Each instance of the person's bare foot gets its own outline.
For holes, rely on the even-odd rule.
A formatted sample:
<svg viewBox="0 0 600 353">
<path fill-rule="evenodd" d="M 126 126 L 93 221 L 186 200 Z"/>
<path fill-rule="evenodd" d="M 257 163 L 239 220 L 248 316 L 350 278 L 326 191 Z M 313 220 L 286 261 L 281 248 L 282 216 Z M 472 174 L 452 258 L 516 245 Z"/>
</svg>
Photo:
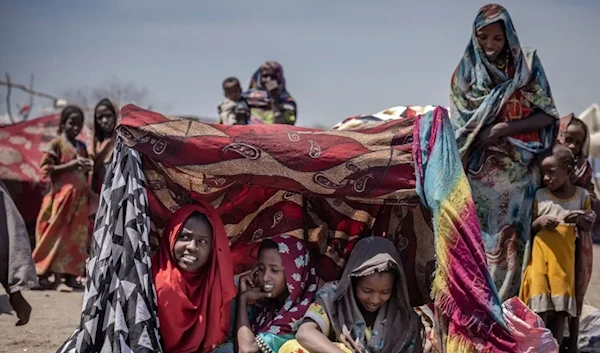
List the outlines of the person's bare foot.
<svg viewBox="0 0 600 353">
<path fill-rule="evenodd" d="M 67 293 L 73 292 L 73 288 L 64 283 L 60 283 L 56 288 L 56 290 L 60 292 Z"/>
<path fill-rule="evenodd" d="M 30 318 L 32 308 L 30 305 L 22 295 L 20 291 L 19 292 L 11 293 L 9 297 L 9 301 L 19 320 L 16 324 L 16 326 L 21 326 L 27 324 Z"/>
</svg>

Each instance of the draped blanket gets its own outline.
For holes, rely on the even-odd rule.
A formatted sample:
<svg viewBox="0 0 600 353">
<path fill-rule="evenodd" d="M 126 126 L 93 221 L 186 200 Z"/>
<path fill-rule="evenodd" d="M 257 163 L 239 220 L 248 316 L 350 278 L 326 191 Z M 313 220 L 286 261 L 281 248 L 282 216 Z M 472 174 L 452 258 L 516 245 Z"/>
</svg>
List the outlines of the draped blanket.
<svg viewBox="0 0 600 353">
<path fill-rule="evenodd" d="M 104 184 L 96 223 L 81 325 L 60 352 L 87 352 L 109 347 L 100 352 L 159 352 L 155 297 L 150 281 L 150 246 L 157 241 L 170 215 L 181 206 L 200 199 L 211 202 L 220 213 L 230 239 L 234 262 L 239 272 L 253 265 L 255 245 L 258 240 L 280 234 L 287 234 L 305 239 L 320 260 L 319 273 L 339 278 L 339 272 L 327 273 L 325 266 L 340 270 L 357 239 L 369 235 L 384 235 L 394 242 L 405 265 L 411 305 L 427 302 L 435 263 L 431 227 L 432 215 L 421 203 L 431 207 L 437 238 L 435 250 L 439 265 L 432 292 L 440 315 L 449 324 L 449 343 L 457 342 L 466 347 L 475 347 L 477 341 L 496 352 L 511 352 L 514 343 L 505 328 L 496 291 L 485 266 L 484 252 L 468 184 L 460 165 L 453 133 L 445 109 L 437 109 L 417 119 L 408 118 L 357 131 L 326 131 L 279 125 L 225 126 L 167 117 L 129 105 L 122 109 L 115 155 Z"/>
<path fill-rule="evenodd" d="M 155 290 L 152 281 L 149 239 L 148 200 L 144 186 L 145 182 L 139 153 L 118 142 L 115 148 L 113 160 L 109 167 L 100 197 L 100 202 L 95 224 L 90 256 L 87 268 L 87 277 L 80 326 L 57 352 L 82 353 L 139 353 L 162 352 L 160 344 Z"/>
<path fill-rule="evenodd" d="M 436 317 L 445 324 L 447 330 L 444 344 L 446 352 L 474 352 L 490 350 L 496 352 L 517 352 L 516 343 L 507 330 L 502 314 L 501 303 L 488 269 L 476 211 L 467 178 L 462 168 L 452 127 L 445 113 L 439 108 L 434 113 L 417 117 L 414 132 L 415 137 L 414 150 L 418 191 L 423 201 L 432 211 L 436 242 L 435 247 L 437 262 L 436 274 L 433 282 L 432 293 L 436 307 L 439 311 Z"/>
<path fill-rule="evenodd" d="M 358 132 L 324 131 L 284 125 L 236 126 L 215 125 L 164 116 L 127 105 L 122 111 L 122 121 L 117 131 L 127 144 L 142 153 L 150 205 L 151 241 L 155 247 L 166 221 L 176 209 L 197 199 L 211 202 L 220 213 L 230 239 L 236 274 L 242 272 L 254 265 L 258 240 L 282 234 L 303 238 L 310 243 L 312 252 L 327 255 L 319 259 L 320 277 L 326 280 L 337 280 L 354 243 L 360 236 L 387 234 L 396 245 L 405 266 L 408 281 L 412 283 L 410 297 L 415 306 L 429 301 L 429 291 L 433 269 L 433 234 L 428 211 L 421 206 L 416 192 L 412 154 L 412 138 L 413 119 L 400 120 Z"/>
</svg>

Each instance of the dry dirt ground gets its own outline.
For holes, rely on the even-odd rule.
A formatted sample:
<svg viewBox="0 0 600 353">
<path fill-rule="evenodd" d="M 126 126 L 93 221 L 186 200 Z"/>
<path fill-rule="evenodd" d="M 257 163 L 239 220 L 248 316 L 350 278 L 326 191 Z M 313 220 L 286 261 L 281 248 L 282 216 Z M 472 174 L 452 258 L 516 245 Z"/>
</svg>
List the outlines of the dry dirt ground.
<svg viewBox="0 0 600 353">
<path fill-rule="evenodd" d="M 78 324 L 83 297 L 83 293 L 62 293 L 51 291 L 32 291 L 24 292 L 24 295 L 33 307 L 31 319 L 27 325 L 20 327 L 15 327 L 16 318 L 11 310 L 8 300 L 8 296 L 0 288 L 0 353 L 15 353 L 19 352 L 36 353 L 46 353 L 55 352 L 73 331 Z M 592 282 L 588 291 L 587 304 L 600 308 L 600 245 L 596 245 L 594 251 L 595 262 Z"/>
</svg>

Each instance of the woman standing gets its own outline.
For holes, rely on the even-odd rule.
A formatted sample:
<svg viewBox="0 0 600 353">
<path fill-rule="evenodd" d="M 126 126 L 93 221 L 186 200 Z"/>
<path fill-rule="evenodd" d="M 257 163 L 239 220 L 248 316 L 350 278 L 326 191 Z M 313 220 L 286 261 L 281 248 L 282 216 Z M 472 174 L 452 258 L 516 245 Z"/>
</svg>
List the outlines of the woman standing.
<svg viewBox="0 0 600 353">
<path fill-rule="evenodd" d="M 518 294 L 521 281 L 524 247 L 530 238 L 533 197 L 540 184 L 539 170 L 535 161 L 539 153 L 551 147 L 558 131 L 558 115 L 542 65 L 534 50 L 521 48 L 516 32 L 508 12 L 500 5 L 490 4 L 480 9 L 475 20 L 472 36 L 467 48 L 452 77 L 451 86 L 451 118 L 456 134 L 457 141 L 469 179 L 477 209 L 487 254 L 490 272 L 498 288 L 501 299 L 505 300 Z"/>
</svg>

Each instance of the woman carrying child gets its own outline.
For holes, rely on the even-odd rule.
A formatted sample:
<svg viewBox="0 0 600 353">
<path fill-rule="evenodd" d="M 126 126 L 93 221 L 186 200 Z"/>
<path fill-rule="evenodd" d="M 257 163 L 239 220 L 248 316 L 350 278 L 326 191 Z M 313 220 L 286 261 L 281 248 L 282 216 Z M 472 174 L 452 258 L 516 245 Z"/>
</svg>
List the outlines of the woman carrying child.
<svg viewBox="0 0 600 353">
<path fill-rule="evenodd" d="M 75 278 L 84 275 L 89 243 L 88 228 L 88 201 L 90 193 L 90 188 L 88 184 L 88 175 L 92 168 L 92 162 L 89 158 L 85 144 L 77 138 L 83 127 L 84 115 L 80 108 L 73 106 L 69 106 L 62 110 L 59 127 L 59 136 L 50 142 L 49 146 L 42 159 L 41 170 L 44 177 L 50 178 L 51 184 L 51 190 L 43 199 L 36 227 L 36 246 L 33 252 L 33 257 L 42 288 L 54 287 L 62 291 L 70 291 L 74 288 L 82 288 Z M 54 274 L 55 278 L 54 285 L 50 284 L 48 280 L 49 274 Z M 65 276 L 65 284 L 61 282 Z"/>
<path fill-rule="evenodd" d="M 534 234 L 531 257 L 523 276 L 523 281 L 519 296 L 521 300 L 542 317 L 559 344 L 562 342 L 567 317 L 577 317 L 577 309 L 575 293 L 575 239 L 581 231 L 589 232 L 595 218 L 591 208 L 590 197 L 587 190 L 573 184 L 572 178 L 575 168 L 575 157 L 568 147 L 558 144 L 552 149 L 552 154 L 542 159 L 541 168 L 545 187 L 538 190 L 534 200 L 532 229 Z"/>
<path fill-rule="evenodd" d="M 382 237 L 370 237 L 361 240 L 357 243 L 351 254 L 340 281 L 327 283 L 318 293 L 314 304 L 308 309 L 297 335 L 297 341 L 293 341 L 284 346 L 286 353 L 306 352 L 317 353 L 402 353 L 422 351 L 422 322 L 410 306 L 406 281 L 400 257 L 391 241 Z"/>
<path fill-rule="evenodd" d="M 214 208 L 208 204 L 201 203 L 196 205 L 184 206 L 172 215 L 163 233 L 159 251 L 152 259 L 153 277 L 157 295 L 158 313 L 163 347 L 166 353 L 208 353 L 227 339 L 230 329 L 230 304 L 235 295 L 235 288 L 228 239 L 222 221 Z"/>
<path fill-rule="evenodd" d="M 277 61 L 266 61 L 252 76 L 248 91 L 244 92 L 243 97 L 249 108 L 250 119 L 250 123 L 277 124 L 284 124 L 295 125 L 297 118 L 297 106 L 295 100 L 288 92 L 282 66 Z"/>
</svg>

